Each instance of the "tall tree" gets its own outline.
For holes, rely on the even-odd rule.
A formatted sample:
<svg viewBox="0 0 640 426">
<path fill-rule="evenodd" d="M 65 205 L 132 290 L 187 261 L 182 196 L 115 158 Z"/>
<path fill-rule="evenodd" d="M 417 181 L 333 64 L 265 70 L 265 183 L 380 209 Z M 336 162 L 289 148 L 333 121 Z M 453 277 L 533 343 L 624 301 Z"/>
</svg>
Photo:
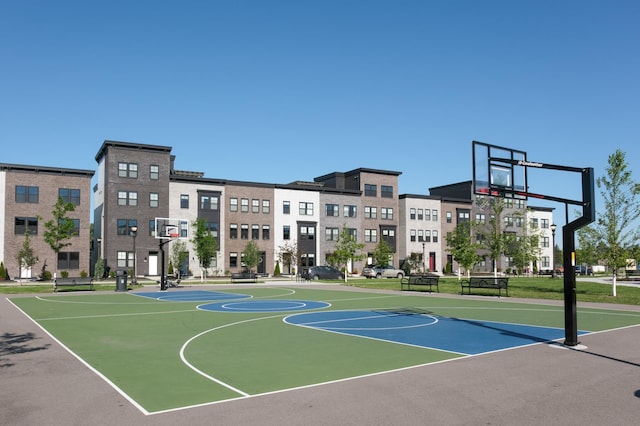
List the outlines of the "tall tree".
<svg viewBox="0 0 640 426">
<path fill-rule="evenodd" d="M 640 192 L 640 185 L 632 179 L 632 172 L 628 167 L 625 157 L 625 153 L 618 149 L 608 157 L 608 166 L 606 170 L 606 175 L 595 179 L 604 201 L 604 212 L 598 216 L 594 234 L 604 249 L 603 255 L 608 265 L 612 270 L 612 295 L 617 296 L 616 281 L 618 269 L 626 266 L 626 262 L 629 256 L 629 251 L 638 239 L 639 235 L 638 229 L 633 224 L 640 216 L 640 202 L 638 196 Z"/>
<path fill-rule="evenodd" d="M 194 235 L 191 241 L 199 261 L 199 265 L 201 269 L 201 280 L 203 280 L 206 274 L 206 270 L 211 266 L 212 261 L 216 258 L 217 252 L 217 242 L 207 225 L 206 220 L 202 218 L 198 218 L 191 224 L 195 229 Z"/>
<path fill-rule="evenodd" d="M 55 205 L 52 212 L 53 219 L 44 223 L 45 230 L 44 237 L 45 242 L 49 245 L 56 255 L 56 271 L 57 269 L 59 253 L 65 247 L 71 245 L 70 239 L 76 235 L 76 229 L 74 221 L 68 215 L 68 213 L 75 211 L 75 205 L 70 202 L 66 202 L 62 197 L 58 197 L 57 203 Z"/>
</svg>

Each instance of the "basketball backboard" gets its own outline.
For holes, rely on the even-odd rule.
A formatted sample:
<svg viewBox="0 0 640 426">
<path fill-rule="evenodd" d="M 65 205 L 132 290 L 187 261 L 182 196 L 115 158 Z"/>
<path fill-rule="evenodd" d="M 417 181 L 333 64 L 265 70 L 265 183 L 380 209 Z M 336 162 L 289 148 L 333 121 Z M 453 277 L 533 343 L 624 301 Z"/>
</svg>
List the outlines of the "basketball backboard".
<svg viewBox="0 0 640 426">
<path fill-rule="evenodd" d="M 157 217 L 155 220 L 155 233 L 154 237 L 157 239 L 189 239 L 189 221 L 185 219 L 165 218 Z"/>
<path fill-rule="evenodd" d="M 473 192 L 477 195 L 487 195 L 513 198 L 526 199 L 527 183 L 526 152 L 484 143 L 473 140 L 472 144 L 473 152 Z"/>
</svg>

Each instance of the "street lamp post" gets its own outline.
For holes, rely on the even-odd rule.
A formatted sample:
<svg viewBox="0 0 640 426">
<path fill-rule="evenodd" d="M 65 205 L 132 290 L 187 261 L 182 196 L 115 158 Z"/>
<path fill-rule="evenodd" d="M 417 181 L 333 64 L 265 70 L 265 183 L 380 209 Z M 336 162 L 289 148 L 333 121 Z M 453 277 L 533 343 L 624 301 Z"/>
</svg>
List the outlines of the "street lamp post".
<svg viewBox="0 0 640 426">
<path fill-rule="evenodd" d="M 422 246 L 422 257 L 423 269 L 423 273 L 426 273 L 426 263 L 425 248 L 425 244 L 423 241 Z"/>
<path fill-rule="evenodd" d="M 132 236 L 133 240 L 133 253 L 134 271 L 131 283 L 136 286 L 137 282 L 137 262 L 136 243 L 136 239 L 138 227 L 135 225 L 130 227 L 130 235 Z"/>
<path fill-rule="evenodd" d="M 555 278 L 556 274 L 555 269 L 555 234 L 557 226 L 555 224 L 551 224 L 550 227 L 552 234 L 552 252 L 551 256 L 552 266 L 552 278 Z"/>
</svg>

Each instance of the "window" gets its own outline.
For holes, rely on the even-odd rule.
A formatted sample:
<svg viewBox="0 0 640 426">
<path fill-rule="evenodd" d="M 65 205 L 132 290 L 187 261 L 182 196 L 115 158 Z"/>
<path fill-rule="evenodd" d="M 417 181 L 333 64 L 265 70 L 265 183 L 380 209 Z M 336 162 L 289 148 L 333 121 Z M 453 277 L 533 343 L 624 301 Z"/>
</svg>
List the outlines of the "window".
<svg viewBox="0 0 640 426">
<path fill-rule="evenodd" d="M 357 217 L 357 207 L 352 205 L 344 205 L 343 208 L 343 213 L 344 217 L 348 217 L 353 218 Z"/>
<path fill-rule="evenodd" d="M 38 217 L 15 217 L 14 228 L 14 235 L 25 235 L 28 230 L 29 235 L 38 235 Z"/>
<path fill-rule="evenodd" d="M 260 229 L 259 225 L 255 224 L 252 225 L 251 235 L 251 239 L 256 240 L 258 240 L 259 239 Z"/>
<path fill-rule="evenodd" d="M 542 268 L 550 269 L 550 258 L 547 256 L 542 256 L 541 258 Z"/>
<path fill-rule="evenodd" d="M 189 207 L 189 195 L 187 194 L 181 194 L 180 197 L 180 208 L 184 209 L 188 209 Z"/>
<path fill-rule="evenodd" d="M 133 226 L 137 227 L 137 220 L 135 219 L 117 219 L 117 235 L 124 236 L 130 236 L 132 231 L 131 230 Z"/>
<path fill-rule="evenodd" d="M 410 218 L 411 220 L 415 220 L 416 218 L 416 209 L 414 208 L 410 208 Z"/>
<path fill-rule="evenodd" d="M 325 229 L 325 240 L 328 241 L 335 241 L 338 239 L 339 233 L 339 229 L 337 228 L 329 228 L 329 227 Z"/>
<path fill-rule="evenodd" d="M 245 198 L 242 198 L 241 201 L 241 212 L 246 213 L 250 212 L 249 211 L 249 199 Z"/>
<path fill-rule="evenodd" d="M 549 237 L 542 236 L 540 242 L 541 240 L 541 247 L 547 248 L 550 247 L 549 242 Z"/>
<path fill-rule="evenodd" d="M 410 232 L 410 241 L 412 242 L 416 242 L 416 231 L 415 229 L 411 229 Z"/>
<path fill-rule="evenodd" d="M 203 210 L 208 210 L 217 211 L 218 209 L 218 197 L 216 196 L 201 195 L 200 198 L 200 209 Z"/>
<path fill-rule="evenodd" d="M 385 220 L 393 220 L 393 209 L 391 208 L 387 208 L 383 207 L 382 209 L 381 207 L 381 219 Z"/>
<path fill-rule="evenodd" d="M 288 225 L 284 225 L 283 228 L 283 239 L 286 240 L 290 240 L 290 226 Z"/>
<path fill-rule="evenodd" d="M 229 203 L 231 213 L 232 212 L 237 212 L 238 210 L 238 199 L 236 198 L 230 198 Z"/>
<path fill-rule="evenodd" d="M 57 268 L 60 270 L 71 270 L 79 268 L 79 252 L 59 252 L 58 257 Z"/>
<path fill-rule="evenodd" d="M 548 229 L 549 227 L 549 219 L 541 219 L 541 228 L 544 229 Z"/>
<path fill-rule="evenodd" d="M 248 224 L 241 224 L 240 237 L 240 238 L 244 240 L 248 240 L 249 238 L 249 228 Z"/>
<path fill-rule="evenodd" d="M 137 206 L 137 200 L 138 196 L 137 192 L 119 191 L 118 192 L 118 205 L 123 206 Z"/>
<path fill-rule="evenodd" d="M 159 178 L 159 166 L 157 165 L 150 165 L 149 174 L 150 179 L 153 180 L 158 180 Z"/>
<path fill-rule="evenodd" d="M 432 221 L 438 221 L 438 210 L 434 209 L 432 211 Z"/>
<path fill-rule="evenodd" d="M 476 213 L 475 218 L 475 222 L 479 224 L 483 224 L 486 223 L 486 215 L 483 213 Z"/>
<path fill-rule="evenodd" d="M 71 219 L 74 225 L 73 236 L 79 236 L 80 232 L 80 219 Z"/>
<path fill-rule="evenodd" d="M 259 213 L 260 211 L 260 200 L 258 199 L 252 199 L 252 207 L 251 209 L 252 213 Z"/>
<path fill-rule="evenodd" d="M 437 230 L 433 230 L 432 233 L 432 241 L 433 243 L 437 243 L 438 241 L 438 232 Z"/>
<path fill-rule="evenodd" d="M 367 206 L 365 208 L 365 218 L 370 219 L 376 219 L 377 217 L 377 207 L 373 207 Z"/>
<path fill-rule="evenodd" d="M 268 225 L 263 225 L 262 228 L 262 239 L 265 240 L 269 240 L 270 238 L 270 226 Z"/>
<path fill-rule="evenodd" d="M 290 202 L 288 201 L 283 201 L 283 214 L 290 214 Z"/>
<path fill-rule="evenodd" d="M 381 197 L 386 198 L 393 198 L 393 187 L 391 186 L 385 185 L 381 185 Z"/>
<path fill-rule="evenodd" d="M 302 215 L 312 216 L 314 213 L 313 203 L 305 202 L 300 202 L 299 205 L 299 214 Z"/>
<path fill-rule="evenodd" d="M 517 199 L 516 201 L 515 199 L 515 207 L 519 209 L 524 209 L 525 207 L 525 200 L 521 199 Z"/>
<path fill-rule="evenodd" d="M 521 217 L 516 217 L 515 220 L 515 226 L 518 227 L 522 227 L 524 219 Z"/>
<path fill-rule="evenodd" d="M 149 236 L 154 237 L 156 236 L 156 232 L 155 225 L 156 227 L 155 219 L 151 219 L 153 220 L 149 220 Z M 137 231 L 140 232 L 140 230 Z"/>
<path fill-rule="evenodd" d="M 326 216 L 338 217 L 339 215 L 339 205 L 337 204 L 326 204 Z"/>
<path fill-rule="evenodd" d="M 149 207 L 153 208 L 157 208 L 159 205 L 159 194 L 154 192 L 151 192 L 149 195 Z"/>
<path fill-rule="evenodd" d="M 66 202 L 71 203 L 75 205 L 80 205 L 80 189 L 76 189 L 60 188 L 58 191 L 58 195 Z"/>
<path fill-rule="evenodd" d="M 27 186 L 17 185 L 15 188 L 16 192 L 15 195 L 15 199 L 16 203 L 39 203 L 39 187 L 35 186 Z"/>
<path fill-rule="evenodd" d="M 270 214 L 270 200 L 262 200 L 262 213 L 265 214 Z"/>
<path fill-rule="evenodd" d="M 118 165 L 118 176 L 125 178 L 138 178 L 138 165 L 135 163 L 131 163 L 120 162 Z"/>
<path fill-rule="evenodd" d="M 452 213 L 451 211 L 447 211 L 446 214 L 446 223 L 452 223 Z"/>
<path fill-rule="evenodd" d="M 238 225 L 233 223 L 231 224 L 230 225 L 230 233 L 229 238 L 232 239 L 237 239 L 238 237 Z"/>
<path fill-rule="evenodd" d="M 423 213 L 423 209 L 418 209 L 417 212 L 417 219 L 419 220 L 423 220 L 424 216 Z"/>
<path fill-rule="evenodd" d="M 377 185 L 369 184 L 365 184 L 365 188 L 364 195 L 366 196 L 370 196 L 377 197 Z"/>
<path fill-rule="evenodd" d="M 365 242 L 373 243 L 377 243 L 378 241 L 378 231 L 375 229 L 365 229 Z"/>
<path fill-rule="evenodd" d="M 431 216 L 430 211 L 429 209 L 425 209 L 425 214 L 424 218 L 426 222 L 427 221 L 431 220 Z"/>
<path fill-rule="evenodd" d="M 229 262 L 229 266 L 233 268 L 236 268 L 238 265 L 238 256 L 237 252 L 232 252 L 230 253 Z"/>
<path fill-rule="evenodd" d="M 425 242 L 431 242 L 431 231 L 429 230 L 425 230 Z"/>
<path fill-rule="evenodd" d="M 536 229 L 538 229 L 538 219 L 536 218 L 532 218 L 531 221 L 531 228 L 535 230 Z"/>
<path fill-rule="evenodd" d="M 418 230 L 417 232 L 418 238 L 418 242 L 423 242 L 424 240 L 423 230 Z"/>
<path fill-rule="evenodd" d="M 513 217 L 509 216 L 505 216 L 504 219 L 504 225 L 508 227 L 509 226 L 513 226 Z"/>
<path fill-rule="evenodd" d="M 311 240 L 315 239 L 315 227 L 311 226 L 301 226 L 300 229 L 300 238 L 303 239 L 307 239 Z"/>
</svg>

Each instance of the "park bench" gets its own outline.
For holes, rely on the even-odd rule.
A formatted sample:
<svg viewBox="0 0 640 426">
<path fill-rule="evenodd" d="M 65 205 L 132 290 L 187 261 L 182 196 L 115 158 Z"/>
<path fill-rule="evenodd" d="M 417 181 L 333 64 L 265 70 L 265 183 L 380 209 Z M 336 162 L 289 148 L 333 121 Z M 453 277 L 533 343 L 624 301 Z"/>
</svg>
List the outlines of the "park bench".
<svg viewBox="0 0 640 426">
<path fill-rule="evenodd" d="M 405 289 L 410 290 L 412 286 L 417 287 L 429 287 L 429 292 L 431 292 L 434 285 L 438 293 L 439 291 L 439 275 L 411 275 L 408 277 L 403 277 L 401 280 L 401 291 Z"/>
<path fill-rule="evenodd" d="M 58 291 L 59 287 L 67 287 L 84 286 L 88 286 L 90 290 L 93 290 L 93 278 L 89 277 L 57 277 L 54 281 L 54 291 Z"/>
<path fill-rule="evenodd" d="M 497 289 L 500 298 L 503 288 L 505 291 L 507 297 L 508 295 L 508 277 L 488 277 L 470 277 L 469 279 L 465 279 L 461 280 L 461 294 L 464 294 L 465 287 L 467 290 L 467 294 L 471 294 L 471 288 L 480 289 Z"/>
<path fill-rule="evenodd" d="M 631 270 L 627 269 L 629 270 L 625 270 L 625 277 L 628 278 L 636 277 L 640 277 L 640 270 Z"/>
<path fill-rule="evenodd" d="M 232 283 L 244 281 L 245 282 L 257 282 L 257 275 L 252 273 L 246 272 L 239 272 L 237 273 L 232 273 L 231 276 L 231 281 Z"/>
</svg>

